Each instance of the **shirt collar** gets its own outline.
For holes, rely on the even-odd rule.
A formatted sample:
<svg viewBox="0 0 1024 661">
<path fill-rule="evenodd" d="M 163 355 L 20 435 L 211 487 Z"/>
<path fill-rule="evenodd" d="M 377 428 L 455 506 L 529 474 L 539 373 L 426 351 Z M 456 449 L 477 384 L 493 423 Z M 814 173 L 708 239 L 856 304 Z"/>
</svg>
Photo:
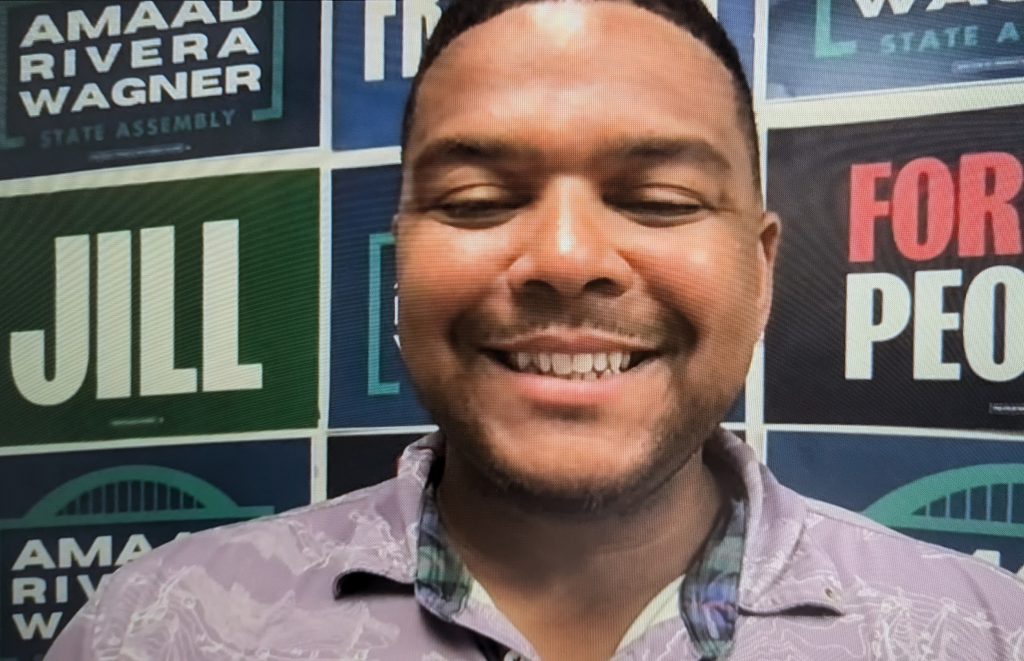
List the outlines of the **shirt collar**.
<svg viewBox="0 0 1024 661">
<path fill-rule="evenodd" d="M 731 645 L 738 613 L 737 600 L 747 520 L 745 494 L 737 479 L 729 479 L 733 472 L 728 465 L 721 468 L 731 486 L 725 508 L 715 524 L 700 554 L 682 582 L 678 598 L 679 612 L 695 646 L 703 658 L 720 658 Z M 440 470 L 432 470 L 425 488 L 418 538 L 415 592 L 419 602 L 443 619 L 450 620 L 464 608 L 472 590 L 474 580 L 447 541 L 436 503 L 436 487 Z"/>
<path fill-rule="evenodd" d="M 339 522 L 339 527 L 346 531 L 339 535 L 337 547 L 330 560 L 334 580 L 333 593 L 336 599 L 363 591 L 377 577 L 401 584 L 412 585 L 416 576 L 418 532 L 426 486 L 431 468 L 443 447 L 438 433 L 421 438 L 407 447 L 400 458 L 396 477 L 375 487 L 344 495 L 323 505 L 342 505 L 348 521 Z"/>
<path fill-rule="evenodd" d="M 680 591 L 680 611 L 693 643 L 703 659 L 714 659 L 722 657 L 731 646 L 738 613 L 737 600 L 743 560 L 743 552 L 746 534 L 746 503 L 744 494 L 738 493 L 729 498 L 724 515 L 716 523 L 698 559 L 687 573 Z"/>
<path fill-rule="evenodd" d="M 842 595 L 844 588 L 837 568 L 827 550 L 809 533 L 807 504 L 804 498 L 780 484 L 744 441 L 727 431 L 721 429 L 716 438 L 708 442 L 708 447 L 733 466 L 739 475 L 748 496 L 747 535 L 743 563 L 745 569 L 740 578 L 738 602 L 740 611 L 752 615 L 765 615 L 808 608 L 837 615 L 844 614 Z"/>
<path fill-rule="evenodd" d="M 465 605 L 471 593 L 474 581 L 465 566 L 449 544 L 441 521 L 436 499 L 439 470 L 434 470 L 424 490 L 418 537 L 415 588 L 417 599 L 430 610 L 447 620 L 451 620 Z M 444 459 L 439 459 L 434 466 L 440 466 Z"/>
<path fill-rule="evenodd" d="M 738 476 L 745 496 L 739 509 L 735 505 L 722 530 L 724 544 L 713 546 L 724 555 L 736 553 L 735 526 L 742 521 L 744 530 L 739 545 L 742 571 L 738 571 L 737 610 L 755 616 L 811 606 L 841 615 L 843 587 L 828 553 L 806 534 L 807 508 L 802 498 L 779 484 L 742 440 L 722 429 L 706 444 L 706 451 L 722 458 Z M 370 574 L 415 587 L 421 602 L 440 616 L 452 618 L 468 597 L 462 594 L 465 569 L 460 560 L 447 550 L 430 483 L 430 471 L 444 451 L 440 433 L 433 433 L 408 446 L 400 461 L 398 476 L 375 494 L 377 499 L 397 504 L 386 531 L 377 526 L 356 544 L 341 544 L 333 565 L 337 568 L 334 592 L 338 599 L 351 592 L 347 586 L 360 584 L 360 574 Z M 731 617 L 718 603 L 725 604 L 727 600 L 715 598 L 728 592 L 729 581 L 721 567 L 733 567 L 727 560 L 716 557 L 694 566 L 706 568 L 712 576 L 693 585 L 715 586 L 691 603 L 706 605 L 710 613 Z M 387 555 L 366 551 L 386 542 L 394 552 Z"/>
</svg>

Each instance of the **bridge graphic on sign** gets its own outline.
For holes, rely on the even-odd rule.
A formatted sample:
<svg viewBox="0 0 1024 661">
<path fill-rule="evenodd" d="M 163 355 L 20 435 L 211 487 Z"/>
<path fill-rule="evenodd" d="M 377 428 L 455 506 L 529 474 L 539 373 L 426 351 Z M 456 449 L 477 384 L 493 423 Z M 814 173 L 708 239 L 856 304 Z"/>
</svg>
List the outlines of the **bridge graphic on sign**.
<svg viewBox="0 0 1024 661">
<path fill-rule="evenodd" d="M 1024 464 L 1011 464 L 1002 463 L 971 466 L 949 470 L 926 476 L 897 489 L 882 497 L 863 511 L 866 516 L 886 526 L 901 529 L 1024 538 Z"/>
<path fill-rule="evenodd" d="M 247 519 L 274 513 L 273 506 L 241 506 L 222 491 L 208 482 L 187 473 L 161 466 L 143 465 L 126 465 L 91 472 L 59 486 L 45 496 L 22 517 L 17 519 L 0 519 L 0 531 L 10 529 L 63 527 L 68 526 L 234 519 Z"/>
</svg>

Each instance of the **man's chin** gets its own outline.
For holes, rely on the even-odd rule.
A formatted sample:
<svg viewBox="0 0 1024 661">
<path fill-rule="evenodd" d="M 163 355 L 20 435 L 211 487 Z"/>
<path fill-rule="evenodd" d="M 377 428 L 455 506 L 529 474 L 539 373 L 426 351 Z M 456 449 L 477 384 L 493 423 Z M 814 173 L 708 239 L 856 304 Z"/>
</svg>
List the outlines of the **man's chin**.
<svg viewBox="0 0 1024 661">
<path fill-rule="evenodd" d="M 554 475 L 529 471 L 518 471 L 492 467 L 490 484 L 500 486 L 495 493 L 525 512 L 539 514 L 577 518 L 603 517 L 613 513 L 623 514 L 638 509 L 646 499 L 648 483 L 633 476 L 606 476 L 602 479 L 581 480 L 579 476 Z"/>
<path fill-rule="evenodd" d="M 606 441 L 591 438 L 588 443 L 579 443 L 578 425 L 590 426 L 591 420 L 564 420 L 542 433 L 561 436 L 567 432 L 575 439 L 566 446 L 550 446 L 551 441 L 537 437 L 542 432 L 534 426 L 518 434 L 491 418 L 469 414 L 468 407 L 452 410 L 447 399 L 427 408 L 445 436 L 449 455 L 458 455 L 466 487 L 482 496 L 499 498 L 524 511 L 570 517 L 601 518 L 632 514 L 648 506 L 666 484 L 695 456 L 723 418 L 732 398 L 721 397 L 714 400 L 681 402 L 652 425 L 627 426 L 621 435 Z M 531 451 L 530 438 L 537 438 Z"/>
<path fill-rule="evenodd" d="M 651 439 L 646 452 L 629 458 L 620 456 L 602 459 L 598 456 L 576 457 L 569 451 L 560 456 L 531 456 L 527 462 L 520 456 L 507 456 L 497 448 L 485 442 L 473 442 L 457 448 L 475 473 L 474 488 L 480 495 L 499 498 L 528 513 L 577 518 L 603 517 L 627 514 L 643 508 L 660 487 L 680 470 L 700 447 L 700 442 L 679 443 L 680 439 Z"/>
</svg>

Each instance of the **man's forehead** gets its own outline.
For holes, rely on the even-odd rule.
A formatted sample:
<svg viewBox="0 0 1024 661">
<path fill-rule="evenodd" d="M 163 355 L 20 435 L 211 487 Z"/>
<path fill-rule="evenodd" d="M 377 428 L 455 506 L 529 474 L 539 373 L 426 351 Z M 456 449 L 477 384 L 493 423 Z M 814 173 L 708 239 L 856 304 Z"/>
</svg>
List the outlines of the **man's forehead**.
<svg viewBox="0 0 1024 661">
<path fill-rule="evenodd" d="M 407 174 L 425 151 L 444 141 L 502 142 L 536 147 L 548 154 L 547 164 L 557 168 L 574 168 L 599 161 L 609 139 L 639 143 L 651 138 L 691 143 L 674 162 L 702 163 L 722 172 L 742 173 L 753 165 L 733 74 L 714 51 L 682 25 L 628 0 L 542 0 L 518 4 L 458 34 L 441 52 L 424 73 L 417 92 L 416 121 L 411 123 L 402 158 Z M 470 156 L 466 149 L 443 149 L 448 155 Z M 701 141 L 714 149 L 693 149 Z"/>
<path fill-rule="evenodd" d="M 586 30 L 589 14 L 579 2 L 545 2 L 531 5 L 524 8 L 531 24 L 537 31 L 546 36 L 554 43 L 562 47 L 568 47 L 580 39 Z"/>
<path fill-rule="evenodd" d="M 628 133 L 606 136 L 588 145 L 586 150 L 573 149 L 560 160 L 592 167 L 613 163 L 626 168 L 646 164 L 684 163 L 697 165 L 708 171 L 727 174 L 733 166 L 715 145 L 699 137 L 632 134 Z M 466 164 L 519 166 L 537 168 L 552 165 L 551 160 L 558 155 L 533 146 L 527 142 L 465 135 L 430 139 L 418 153 L 411 165 L 412 172 L 424 172 L 437 167 Z"/>
<path fill-rule="evenodd" d="M 729 72 L 710 49 L 683 28 L 657 14 L 621 0 L 549 0 L 516 6 L 460 34 L 440 55 L 436 63 L 425 73 L 420 91 L 427 100 L 420 111 L 443 121 L 430 107 L 445 106 L 445 116 L 469 106 L 492 114 L 495 120 L 544 105 L 549 118 L 579 119 L 582 103 L 589 115 L 612 113 L 609 102 L 614 94 L 642 92 L 649 107 L 636 107 L 638 120 L 646 110 L 687 114 L 713 103 L 717 114 L 724 107 L 735 107 L 735 92 Z M 460 109 L 444 102 L 454 98 L 460 98 Z"/>
<path fill-rule="evenodd" d="M 649 50 L 654 44 L 651 38 L 658 37 L 672 41 L 676 39 L 690 47 L 703 47 L 688 30 L 654 11 L 627 0 L 528 0 L 520 4 L 515 4 L 468 29 L 453 41 L 446 50 L 458 51 L 460 46 L 466 47 L 486 45 L 498 30 L 506 42 L 520 44 L 527 48 L 563 49 L 570 52 L 588 44 L 600 40 L 602 36 L 636 39 L 633 43 L 638 50 Z M 475 43 L 471 36 L 480 32 L 489 32 L 489 37 Z"/>
</svg>

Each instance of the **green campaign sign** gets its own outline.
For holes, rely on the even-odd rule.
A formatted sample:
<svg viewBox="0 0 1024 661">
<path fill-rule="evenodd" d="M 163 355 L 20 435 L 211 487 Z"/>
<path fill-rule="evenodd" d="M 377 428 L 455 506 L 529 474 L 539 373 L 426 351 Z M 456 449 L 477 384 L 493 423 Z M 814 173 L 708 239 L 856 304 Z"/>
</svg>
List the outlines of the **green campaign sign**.
<svg viewBox="0 0 1024 661">
<path fill-rule="evenodd" d="M 0 445 L 310 427 L 317 422 L 318 285 L 318 175 L 317 171 L 247 175 L 0 199 L 0 418 Z"/>
</svg>

